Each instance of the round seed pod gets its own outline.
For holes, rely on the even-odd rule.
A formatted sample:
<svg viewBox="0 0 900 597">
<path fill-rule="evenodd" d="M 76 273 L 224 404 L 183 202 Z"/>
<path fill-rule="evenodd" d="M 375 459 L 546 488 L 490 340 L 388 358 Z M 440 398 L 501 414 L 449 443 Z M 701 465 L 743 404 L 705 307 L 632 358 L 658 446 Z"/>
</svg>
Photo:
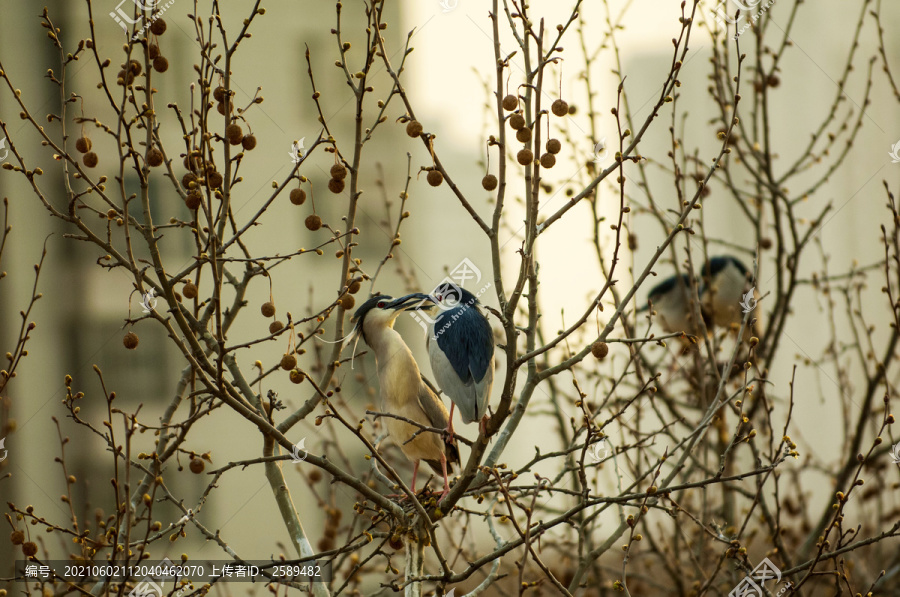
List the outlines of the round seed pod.
<svg viewBox="0 0 900 597">
<path fill-rule="evenodd" d="M 188 172 L 183 176 L 182 180 L 182 184 L 185 189 L 190 189 L 192 184 L 196 184 L 198 180 L 195 174 Z"/>
<path fill-rule="evenodd" d="M 280 362 L 280 366 L 285 370 L 291 370 L 295 368 L 297 364 L 297 360 L 295 356 L 291 354 L 284 354 Z"/>
<path fill-rule="evenodd" d="M 184 285 L 182 293 L 185 298 L 190 299 L 195 299 L 198 295 L 198 288 L 194 283 L 189 281 Z"/>
<path fill-rule="evenodd" d="M 297 205 L 301 205 L 305 202 L 306 198 L 306 194 L 304 190 L 299 188 L 291 189 L 290 196 L 290 200 L 292 204 Z"/>
<path fill-rule="evenodd" d="M 551 108 L 551 112 L 555 115 L 559 117 L 566 116 L 569 112 L 569 107 L 566 101 L 561 99 L 557 99 L 552 103 Z"/>
<path fill-rule="evenodd" d="M 276 309 L 274 303 L 269 301 L 262 304 L 261 307 L 261 312 L 263 316 L 267 317 L 271 317 L 275 315 Z"/>
<path fill-rule="evenodd" d="M 532 151 L 526 148 L 521 150 L 517 154 L 517 159 L 518 163 L 524 166 L 529 164 L 533 162 L 534 158 Z"/>
<path fill-rule="evenodd" d="M 430 170 L 427 175 L 427 180 L 430 185 L 434 187 L 440 186 L 443 181 L 443 176 L 441 172 L 437 170 Z"/>
<path fill-rule="evenodd" d="M 166 58 L 160 55 L 156 57 L 153 61 L 153 67 L 157 72 L 162 73 L 168 71 L 168 62 Z"/>
<path fill-rule="evenodd" d="M 220 173 L 216 171 L 211 171 L 207 176 L 207 184 L 212 188 L 220 188 L 224 181 L 223 177 Z"/>
<path fill-rule="evenodd" d="M 546 144 L 546 149 L 548 153 L 554 154 L 558 154 L 561 149 L 561 142 L 557 139 L 549 139 Z"/>
<path fill-rule="evenodd" d="M 189 209 L 194 210 L 199 209 L 201 205 L 203 197 L 202 193 L 197 189 L 192 189 L 187 195 L 185 202 L 186 205 Z"/>
<path fill-rule="evenodd" d="M 87 153 L 83 156 L 83 164 L 89 168 L 93 168 L 97 166 L 99 161 L 99 157 L 96 153 L 91 151 Z"/>
<path fill-rule="evenodd" d="M 352 281 L 354 282 L 351 282 L 348 288 L 348 292 L 351 294 L 355 294 L 361 289 L 361 285 L 360 281 L 356 280 Z"/>
<path fill-rule="evenodd" d="M 148 151 L 147 158 L 147 162 L 149 166 L 154 167 L 158 167 L 163 163 L 164 159 L 163 153 L 157 148 L 153 148 Z"/>
<path fill-rule="evenodd" d="M 305 379 L 305 374 L 300 371 L 296 369 L 292 369 L 289 374 L 290 381 L 295 384 L 301 384 Z"/>
<path fill-rule="evenodd" d="M 160 55 L 160 50 L 158 44 L 150 44 L 148 48 L 148 55 L 151 60 L 155 59 L 156 57 Z"/>
<path fill-rule="evenodd" d="M 329 180 L 328 187 L 331 192 L 337 194 L 342 193 L 345 187 L 344 179 L 333 178 Z"/>
<path fill-rule="evenodd" d="M 150 27 L 150 31 L 155 35 L 159 36 L 166 32 L 167 24 L 164 19 L 160 18 L 155 19 Z"/>
<path fill-rule="evenodd" d="M 482 182 L 482 187 L 488 191 L 492 191 L 496 189 L 498 185 L 498 181 L 497 177 L 492 174 L 488 174 L 483 177 Z"/>
<path fill-rule="evenodd" d="M 526 122 L 524 117 L 521 113 L 517 113 L 512 115 L 509 119 L 509 124 L 512 129 L 517 130 L 521 129 L 526 126 Z"/>
<path fill-rule="evenodd" d="M 213 96 L 216 102 L 224 102 L 226 95 L 226 89 L 222 86 L 217 86 L 213 92 Z"/>
<path fill-rule="evenodd" d="M 25 537 L 24 531 L 16 530 L 11 533 L 10 540 L 13 545 L 23 545 Z"/>
<path fill-rule="evenodd" d="M 546 153 L 541 156 L 540 161 L 542 167 L 548 169 L 552 168 L 556 164 L 556 159 L 554 155 L 550 153 Z"/>
<path fill-rule="evenodd" d="M 284 328 L 284 324 L 280 321 L 276 320 L 270 324 L 268 329 L 270 334 L 274 334 Z"/>
<path fill-rule="evenodd" d="M 633 251 L 637 250 L 638 246 L 638 238 L 636 234 L 630 233 L 628 236 L 628 246 L 629 250 Z"/>
<path fill-rule="evenodd" d="M 759 244 L 761 249 L 766 250 L 771 248 L 773 244 L 772 240 L 771 239 L 767 237 L 763 237 L 762 239 L 761 237 Z"/>
<path fill-rule="evenodd" d="M 129 70 L 133 76 L 139 76 L 142 71 L 142 65 L 136 60 L 131 60 L 129 63 Z"/>
<path fill-rule="evenodd" d="M 312 214 L 306 218 L 305 222 L 305 226 L 311 231 L 316 231 L 320 229 L 322 225 L 322 221 L 320 217 L 316 214 Z"/>
<path fill-rule="evenodd" d="M 250 134 L 244 136 L 241 142 L 243 149 L 249 151 L 254 149 L 257 145 L 257 141 L 254 135 Z"/>
<path fill-rule="evenodd" d="M 355 305 L 355 299 L 351 294 L 346 294 L 341 298 L 340 303 L 343 309 L 348 311 L 352 309 Z"/>
<path fill-rule="evenodd" d="M 776 75 L 773 74 L 768 76 L 767 81 L 768 86 L 775 88 L 779 86 L 780 84 L 780 78 Z"/>
<path fill-rule="evenodd" d="M 322 478 L 322 475 L 319 469 L 314 468 L 308 475 L 310 482 L 315 483 L 319 482 Z"/>
<path fill-rule="evenodd" d="M 28 557 L 33 556 L 37 553 L 37 545 L 33 542 L 27 542 L 22 545 L 23 554 Z"/>
<path fill-rule="evenodd" d="M 347 173 L 346 167 L 343 164 L 337 163 L 331 167 L 330 173 L 332 178 L 342 180 L 346 177 Z"/>
<path fill-rule="evenodd" d="M 243 133 L 241 127 L 237 123 L 232 123 L 227 126 L 225 131 L 225 135 L 231 145 L 238 145 L 242 143 L 243 137 Z"/>
<path fill-rule="evenodd" d="M 418 121 L 412 120 L 407 123 L 406 129 L 407 135 L 413 138 L 418 137 L 423 131 L 423 126 Z"/>
<path fill-rule="evenodd" d="M 511 111 L 515 110 L 518 106 L 518 98 L 511 94 L 504 96 L 502 102 L 502 106 L 506 111 Z"/>
<path fill-rule="evenodd" d="M 403 549 L 404 544 L 402 539 L 400 535 L 392 535 L 389 541 L 389 546 L 395 550 L 399 550 Z"/>
<path fill-rule="evenodd" d="M 92 144 L 90 138 L 82 136 L 77 139 L 75 145 L 77 151 L 83 154 L 87 153 L 91 150 Z"/>
<path fill-rule="evenodd" d="M 133 332 L 129 332 L 125 334 L 123 339 L 123 343 L 126 349 L 133 350 L 138 346 L 139 340 L 137 335 Z"/>
<path fill-rule="evenodd" d="M 190 463 L 189 467 L 192 472 L 196 474 L 201 474 L 205 468 L 205 464 L 203 460 L 199 458 L 193 458 Z"/>
<path fill-rule="evenodd" d="M 608 346 L 605 342 L 597 341 L 591 345 L 591 353 L 596 359 L 601 360 L 605 358 L 608 354 L 609 350 Z"/>
<path fill-rule="evenodd" d="M 532 137 L 532 133 L 530 129 L 526 127 L 524 127 L 517 130 L 516 134 L 516 138 L 519 142 L 524 143 L 528 143 Z"/>
<path fill-rule="evenodd" d="M 229 100 L 225 100 L 227 101 L 219 102 L 217 106 L 217 110 L 219 114 L 224 115 L 232 111 L 232 102 Z"/>
</svg>

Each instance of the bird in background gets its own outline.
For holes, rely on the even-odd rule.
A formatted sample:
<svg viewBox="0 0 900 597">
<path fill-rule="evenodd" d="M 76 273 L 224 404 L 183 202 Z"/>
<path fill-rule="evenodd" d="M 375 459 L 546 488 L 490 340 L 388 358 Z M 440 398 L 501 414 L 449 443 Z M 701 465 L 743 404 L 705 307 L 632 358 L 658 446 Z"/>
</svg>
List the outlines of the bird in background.
<svg viewBox="0 0 900 597">
<path fill-rule="evenodd" d="M 440 388 L 451 400 L 450 423 L 447 429 L 452 436 L 453 431 L 452 422 L 454 409 L 458 408 L 464 424 L 478 421 L 480 431 L 484 434 L 494 375 L 494 341 L 493 332 L 487 317 L 481 310 L 478 298 L 466 289 L 449 283 L 439 286 L 429 295 L 425 295 L 440 311 L 433 320 L 427 333 L 427 346 L 433 374 Z"/>
<path fill-rule="evenodd" d="M 743 317 L 745 297 L 751 290 L 752 273 L 748 269 L 741 261 L 729 255 L 711 257 L 701 268 L 702 289 L 700 295 L 703 308 L 708 317 L 715 325 L 726 328 L 735 323 L 739 325 Z M 755 297 L 752 304 L 756 302 Z"/>
<path fill-rule="evenodd" d="M 693 297 L 688 274 L 672 275 L 663 280 L 651 289 L 648 295 L 648 300 L 656 314 L 659 322 L 663 329 L 670 333 L 683 332 L 687 334 L 697 335 L 699 330 L 694 319 L 694 311 L 692 304 Z M 651 306 L 647 305 L 637 311 L 644 312 L 649 310 Z"/>
<path fill-rule="evenodd" d="M 354 329 L 374 352 L 382 400 L 382 410 L 393 415 L 401 416 L 423 426 L 440 429 L 447 428 L 449 420 L 447 409 L 437 395 L 424 381 L 417 363 L 410 350 L 398 332 L 393 329 L 394 322 L 402 312 L 421 308 L 421 293 L 395 298 L 384 295 L 374 296 L 359 306 L 350 321 L 355 323 Z M 458 447 L 454 439 L 435 432 L 424 431 L 420 427 L 392 417 L 386 417 L 385 425 L 389 435 L 408 459 L 414 463 L 411 489 L 414 493 L 419 465 L 422 460 L 443 476 L 444 486 L 439 501 L 449 492 L 448 470 L 460 462 Z"/>
</svg>

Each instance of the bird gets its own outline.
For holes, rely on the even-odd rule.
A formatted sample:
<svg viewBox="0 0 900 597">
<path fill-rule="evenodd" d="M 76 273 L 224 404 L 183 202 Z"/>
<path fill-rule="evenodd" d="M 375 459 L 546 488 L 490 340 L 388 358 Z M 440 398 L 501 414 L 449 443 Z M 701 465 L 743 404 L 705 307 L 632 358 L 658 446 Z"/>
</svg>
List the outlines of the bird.
<svg viewBox="0 0 900 597">
<path fill-rule="evenodd" d="M 386 295 L 374 295 L 358 308 L 351 319 L 354 329 L 374 352 L 384 411 L 410 420 L 424 427 L 446 429 L 449 419 L 447 409 L 437 395 L 425 382 L 410 349 L 393 326 L 401 312 L 420 308 L 422 294 L 418 293 L 394 299 Z M 414 464 L 411 488 L 414 494 L 419 465 L 422 460 L 443 476 L 444 486 L 439 501 L 449 492 L 448 468 L 460 463 L 458 447 L 454 439 L 434 432 L 423 431 L 421 427 L 387 416 L 385 425 L 389 435 L 409 460 Z"/>
<path fill-rule="evenodd" d="M 707 318 L 717 326 L 727 328 L 734 324 L 740 324 L 743 316 L 745 305 L 755 305 L 756 299 L 749 299 L 754 294 L 747 294 L 755 291 L 751 286 L 752 274 L 740 260 L 730 255 L 723 255 L 710 258 L 701 268 L 702 285 L 700 294 L 702 307 Z"/>
<path fill-rule="evenodd" d="M 683 332 L 687 334 L 696 335 L 698 329 L 694 319 L 694 311 L 691 304 L 693 298 L 688 274 L 669 276 L 652 288 L 648 295 L 648 300 L 655 312 L 663 329 L 670 333 Z M 640 309 L 639 312 L 648 311 L 649 305 Z"/>
<path fill-rule="evenodd" d="M 494 340 L 492 328 L 486 316 L 480 309 L 478 298 L 469 291 L 454 284 L 443 284 L 427 295 L 442 311 L 434 318 L 427 335 L 427 345 L 432 371 L 439 387 L 451 400 L 450 421 L 447 430 L 452 435 L 453 412 L 456 406 L 459 410 L 463 423 L 468 424 L 478 420 L 480 431 L 484 434 L 494 375 Z"/>
</svg>

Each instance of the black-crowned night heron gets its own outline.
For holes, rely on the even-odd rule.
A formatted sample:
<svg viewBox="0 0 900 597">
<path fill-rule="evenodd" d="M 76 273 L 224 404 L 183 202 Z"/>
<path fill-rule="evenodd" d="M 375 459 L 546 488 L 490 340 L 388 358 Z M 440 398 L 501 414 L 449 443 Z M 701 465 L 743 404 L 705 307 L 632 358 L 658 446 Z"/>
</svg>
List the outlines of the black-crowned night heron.
<svg viewBox="0 0 900 597">
<path fill-rule="evenodd" d="M 454 407 L 458 407 L 464 424 L 478 421 L 483 432 L 494 376 L 494 347 L 493 334 L 488 318 L 480 311 L 477 297 L 463 288 L 448 283 L 436 288 L 429 297 L 440 310 L 428 332 L 427 343 L 432 371 L 439 387 L 451 400 L 449 431 L 452 435 L 452 423 Z"/>
<path fill-rule="evenodd" d="M 447 410 L 439 398 L 422 379 L 420 370 L 410 350 L 397 331 L 393 329 L 394 322 L 402 312 L 421 308 L 423 295 L 415 294 L 394 299 L 387 295 L 374 296 L 360 306 L 351 320 L 367 345 L 374 350 L 384 412 L 411 420 L 422 426 L 440 429 L 447 428 L 449 419 Z M 459 453 L 455 441 L 435 432 L 425 431 L 420 427 L 392 417 L 385 417 L 385 426 L 391 438 L 414 464 L 412 487 L 414 493 L 420 460 L 424 460 L 437 472 L 443 474 L 444 486 L 441 499 L 449 492 L 448 469 L 452 463 L 459 463 Z"/>
<path fill-rule="evenodd" d="M 751 286 L 752 274 L 741 261 L 730 255 L 712 257 L 701 269 L 701 279 L 702 287 L 700 295 L 704 313 L 715 325 L 726 328 L 734 324 L 740 324 L 745 310 L 755 308 L 757 298 Z"/>
<path fill-rule="evenodd" d="M 688 274 L 682 274 L 678 276 L 672 276 L 665 279 L 651 289 L 648 295 L 648 299 L 662 328 L 669 333 L 683 332 L 694 336 L 699 332 L 693 315 L 694 311 L 691 304 L 692 293 Z M 650 306 L 641 308 L 639 312 L 647 311 Z"/>
</svg>

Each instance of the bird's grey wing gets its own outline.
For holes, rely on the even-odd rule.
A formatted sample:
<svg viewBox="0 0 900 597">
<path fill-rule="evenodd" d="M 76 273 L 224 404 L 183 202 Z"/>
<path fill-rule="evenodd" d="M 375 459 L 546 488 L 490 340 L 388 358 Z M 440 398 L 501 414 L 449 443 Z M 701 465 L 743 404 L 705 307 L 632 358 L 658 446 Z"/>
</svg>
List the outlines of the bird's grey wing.
<svg viewBox="0 0 900 597">
<path fill-rule="evenodd" d="M 476 388 L 473 382 L 465 383 L 457 373 L 446 353 L 442 350 L 437 342 L 430 340 L 428 344 L 428 350 L 433 374 L 443 392 L 455 403 L 459 410 L 464 423 L 469 423 L 477 418 L 477 399 Z"/>
<path fill-rule="evenodd" d="M 443 403 L 434 391 L 433 392 L 423 379 L 419 386 L 418 401 L 420 406 L 431 426 L 440 429 L 446 429 L 449 424 L 449 414 Z M 453 438 L 449 441 L 445 440 L 445 450 L 448 463 L 460 463 L 457 443 Z M 440 473 L 440 466 L 438 462 L 436 467 L 430 460 L 428 463 Z"/>
</svg>

